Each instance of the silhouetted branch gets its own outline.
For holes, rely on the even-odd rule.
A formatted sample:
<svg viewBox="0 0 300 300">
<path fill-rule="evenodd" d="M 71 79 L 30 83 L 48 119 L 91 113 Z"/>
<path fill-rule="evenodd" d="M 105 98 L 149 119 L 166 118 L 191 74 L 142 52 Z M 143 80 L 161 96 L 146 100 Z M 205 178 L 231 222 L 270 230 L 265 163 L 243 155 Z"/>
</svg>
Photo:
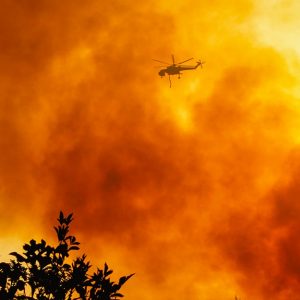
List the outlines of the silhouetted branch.
<svg viewBox="0 0 300 300">
<path fill-rule="evenodd" d="M 71 251 L 75 251 L 79 250 L 79 243 L 75 236 L 69 235 L 69 226 L 73 220 L 73 214 L 66 216 L 61 211 L 58 218 L 58 226 L 54 226 L 58 241 L 58 245 L 54 246 L 49 246 L 43 238 L 39 243 L 32 239 L 31 241 L 23 246 L 24 251 L 22 254 L 15 252 L 10 253 L 14 258 L 8 263 L 4 262 L 0 263 L 0 300 L 13 300 L 17 299 L 30 300 L 45 300 L 49 299 L 62 300 L 73 300 L 77 299 L 92 300 L 117 300 L 124 296 L 119 291 L 122 286 L 133 274 L 121 277 L 117 283 L 111 281 L 109 276 L 113 273 L 105 262 L 103 270 L 98 268 L 91 276 L 88 272 L 91 266 L 89 261 L 86 261 L 86 254 L 73 260 L 71 264 L 66 263 L 66 258 L 69 257 Z"/>
</svg>

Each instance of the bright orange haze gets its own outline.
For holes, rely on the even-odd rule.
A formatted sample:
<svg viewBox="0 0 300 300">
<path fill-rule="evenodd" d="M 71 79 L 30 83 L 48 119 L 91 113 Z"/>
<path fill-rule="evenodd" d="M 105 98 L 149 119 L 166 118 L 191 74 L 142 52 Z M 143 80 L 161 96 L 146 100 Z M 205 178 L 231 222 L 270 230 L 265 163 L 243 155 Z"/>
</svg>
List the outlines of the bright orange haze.
<svg viewBox="0 0 300 300">
<path fill-rule="evenodd" d="M 0 15 L 0 106 L 0 193 L 1 259 L 32 237 L 53 240 L 55 219 L 61 209 L 67 213 L 74 212 L 73 232 L 82 243 L 81 250 L 87 253 L 92 263 L 100 266 L 106 261 L 119 274 L 136 273 L 123 290 L 128 300 L 171 300 L 175 299 L 198 300 L 233 300 L 235 295 L 251 300 L 272 299 L 277 300 L 300 299 L 300 70 L 300 2 L 296 0 L 215 0 L 142 1 L 122 0 L 109 1 L 47 0 L 38 1 L 20 0 L 2 0 Z M 170 90 L 167 78 L 161 79 L 151 58 L 170 61 L 172 52 L 178 61 L 193 57 L 207 61 L 204 68 L 185 72 L 179 81 L 175 76 Z"/>
</svg>

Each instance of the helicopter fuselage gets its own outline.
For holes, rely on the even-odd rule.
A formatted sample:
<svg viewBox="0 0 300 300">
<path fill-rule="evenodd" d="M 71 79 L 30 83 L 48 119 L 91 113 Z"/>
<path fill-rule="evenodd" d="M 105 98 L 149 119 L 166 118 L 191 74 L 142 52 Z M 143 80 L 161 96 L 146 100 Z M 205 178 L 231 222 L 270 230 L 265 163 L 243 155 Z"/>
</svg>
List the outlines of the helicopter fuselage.
<svg viewBox="0 0 300 300">
<path fill-rule="evenodd" d="M 171 65 L 164 69 L 161 69 L 158 74 L 162 77 L 166 75 L 164 74 L 173 75 L 180 75 L 181 73 L 181 71 L 188 70 L 196 69 L 201 63 L 197 63 L 197 65 L 195 66 L 185 66 L 175 65 Z"/>
</svg>

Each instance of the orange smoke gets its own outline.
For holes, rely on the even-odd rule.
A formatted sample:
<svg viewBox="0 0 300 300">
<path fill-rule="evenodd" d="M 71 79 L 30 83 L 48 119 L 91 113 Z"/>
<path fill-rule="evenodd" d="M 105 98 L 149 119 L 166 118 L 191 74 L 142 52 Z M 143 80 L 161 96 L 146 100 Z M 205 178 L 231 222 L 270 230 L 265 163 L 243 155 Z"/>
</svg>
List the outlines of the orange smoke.
<svg viewBox="0 0 300 300">
<path fill-rule="evenodd" d="M 74 232 L 82 242 L 82 250 L 88 254 L 93 264 L 101 264 L 105 261 L 120 274 L 136 272 L 136 276 L 126 286 L 124 292 L 128 299 L 234 299 L 235 294 L 245 299 L 300 299 L 300 244 L 296 236 L 300 227 L 298 197 L 300 127 L 299 86 L 298 74 L 300 49 L 295 42 L 293 32 L 299 25 L 296 0 L 279 4 L 274 1 L 206 1 L 148 2 L 140 5 L 129 0 L 100 3 L 96 1 L 40 1 L 35 3 L 24 1 L 3 1 L 0 22 L 1 26 L 0 81 L 1 88 L 0 133 L 0 184 L 1 248 L 8 253 L 31 237 L 53 236 L 51 229 L 59 210 L 75 213 Z M 179 61 L 194 56 L 206 61 L 205 68 L 186 72 L 180 80 L 174 78 L 171 90 L 167 80 L 159 78 L 152 58 L 167 60 L 173 52 Z"/>
</svg>

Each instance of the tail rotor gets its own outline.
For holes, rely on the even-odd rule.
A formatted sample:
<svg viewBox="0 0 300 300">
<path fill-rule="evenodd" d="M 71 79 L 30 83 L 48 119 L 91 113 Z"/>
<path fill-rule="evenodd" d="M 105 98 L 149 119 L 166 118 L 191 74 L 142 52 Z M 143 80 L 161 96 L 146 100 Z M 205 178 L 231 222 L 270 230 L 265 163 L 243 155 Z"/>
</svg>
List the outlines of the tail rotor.
<svg viewBox="0 0 300 300">
<path fill-rule="evenodd" d="M 203 64 L 206 62 L 204 61 L 199 60 L 197 63 L 198 63 L 198 66 L 199 64 L 201 68 L 203 68 Z"/>
</svg>

